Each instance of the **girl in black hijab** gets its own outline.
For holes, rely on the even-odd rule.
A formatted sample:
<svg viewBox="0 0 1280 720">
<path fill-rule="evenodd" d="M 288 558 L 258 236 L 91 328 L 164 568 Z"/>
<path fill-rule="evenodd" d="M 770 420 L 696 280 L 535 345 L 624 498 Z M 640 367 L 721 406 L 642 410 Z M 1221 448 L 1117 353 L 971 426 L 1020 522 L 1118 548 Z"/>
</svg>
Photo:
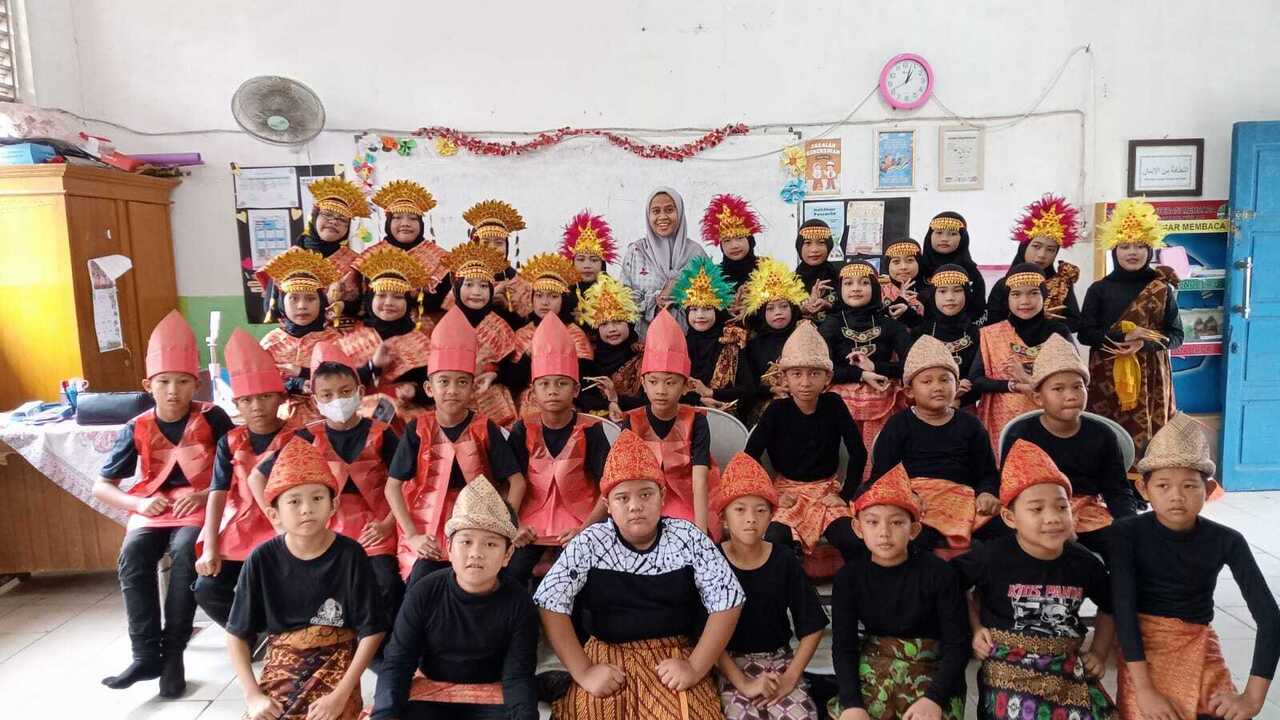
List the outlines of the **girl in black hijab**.
<svg viewBox="0 0 1280 720">
<path fill-rule="evenodd" d="M 970 237 L 966 221 L 960 214 L 952 211 L 945 211 L 938 214 L 930 221 L 929 228 L 925 234 L 920 272 L 920 277 L 929 277 L 944 265 L 955 264 L 963 268 L 970 279 L 977 297 L 982 298 L 986 297 L 986 287 L 984 278 L 970 254 Z M 984 307 L 980 303 L 976 303 L 968 309 L 969 316 L 980 323 L 984 314 Z"/>
<path fill-rule="evenodd" d="M 831 228 L 823 221 L 815 218 L 807 221 L 801 225 L 796 238 L 795 246 L 800 261 L 795 271 L 802 281 L 805 289 L 811 296 L 800 305 L 805 317 L 817 320 L 834 305 L 837 300 L 840 282 L 838 269 L 828 259 L 834 247 L 834 240 Z"/>
<path fill-rule="evenodd" d="M 972 284 L 963 268 L 957 265 L 944 265 L 929 278 L 925 318 L 914 330 L 913 337 L 917 339 L 923 335 L 929 335 L 944 343 L 958 364 L 960 381 L 957 393 L 956 407 L 965 407 L 973 404 L 978 400 L 968 376 L 979 349 L 979 328 L 970 318 L 965 309 L 978 300 L 973 294 Z"/>
</svg>

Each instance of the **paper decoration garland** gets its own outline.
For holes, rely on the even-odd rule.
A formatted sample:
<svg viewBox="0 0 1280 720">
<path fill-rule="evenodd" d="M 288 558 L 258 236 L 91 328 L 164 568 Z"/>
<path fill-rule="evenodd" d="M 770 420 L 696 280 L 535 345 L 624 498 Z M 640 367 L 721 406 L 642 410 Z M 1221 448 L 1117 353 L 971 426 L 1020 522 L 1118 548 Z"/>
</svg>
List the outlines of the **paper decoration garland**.
<svg viewBox="0 0 1280 720">
<path fill-rule="evenodd" d="M 640 157 L 681 161 L 720 145 L 728 136 L 748 134 L 750 128 L 744 124 L 732 124 L 709 132 L 700 138 L 682 145 L 665 145 L 642 143 L 618 134 L 598 129 L 564 128 L 542 133 L 526 143 L 485 141 L 463 132 L 449 128 L 439 127 L 424 127 L 414 132 L 414 136 L 437 140 L 443 138 L 454 147 L 464 149 L 476 155 L 493 156 L 522 155 L 535 152 L 573 137 L 586 136 L 603 137 L 615 146 L 626 150 Z"/>
</svg>

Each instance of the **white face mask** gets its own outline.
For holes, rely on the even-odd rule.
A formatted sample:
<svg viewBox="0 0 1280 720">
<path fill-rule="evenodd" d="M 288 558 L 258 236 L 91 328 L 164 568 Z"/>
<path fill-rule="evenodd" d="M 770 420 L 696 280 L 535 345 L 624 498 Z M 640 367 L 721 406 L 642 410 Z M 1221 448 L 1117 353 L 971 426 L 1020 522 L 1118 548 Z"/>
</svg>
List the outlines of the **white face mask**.
<svg viewBox="0 0 1280 720">
<path fill-rule="evenodd" d="M 317 403 L 317 407 L 322 416 L 335 423 L 345 423 L 356 413 L 362 401 L 362 394 L 358 392 L 350 397 L 344 398 L 337 398 L 324 403 Z"/>
</svg>

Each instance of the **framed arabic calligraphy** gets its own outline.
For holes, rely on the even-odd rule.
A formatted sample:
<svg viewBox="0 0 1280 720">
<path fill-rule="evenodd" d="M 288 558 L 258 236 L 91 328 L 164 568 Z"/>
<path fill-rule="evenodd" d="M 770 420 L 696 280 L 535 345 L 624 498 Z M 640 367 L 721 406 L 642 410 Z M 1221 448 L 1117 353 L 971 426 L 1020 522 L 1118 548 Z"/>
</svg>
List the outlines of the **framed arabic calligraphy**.
<svg viewBox="0 0 1280 720">
<path fill-rule="evenodd" d="M 1183 139 L 1129 140 L 1128 158 L 1127 195 L 1132 196 L 1162 197 L 1167 196 L 1201 196 L 1203 185 L 1203 160 L 1204 138 L 1187 138 Z"/>
</svg>

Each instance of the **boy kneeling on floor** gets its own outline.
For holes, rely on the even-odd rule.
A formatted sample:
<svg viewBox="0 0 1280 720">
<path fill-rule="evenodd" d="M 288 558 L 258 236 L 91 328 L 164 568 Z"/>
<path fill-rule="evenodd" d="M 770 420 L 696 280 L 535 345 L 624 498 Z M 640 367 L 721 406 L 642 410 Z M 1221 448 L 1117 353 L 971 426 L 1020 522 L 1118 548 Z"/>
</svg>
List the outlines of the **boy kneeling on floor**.
<svg viewBox="0 0 1280 720">
<path fill-rule="evenodd" d="M 243 690 L 250 720 L 307 718 L 311 720 L 354 720 L 361 711 L 360 677 L 376 653 L 386 632 L 386 619 L 370 560 L 359 543 L 328 528 L 339 498 L 337 484 L 321 451 L 297 436 L 279 453 L 263 493 L 271 521 L 284 529 L 284 534 L 261 544 L 249 556 L 242 567 L 226 629 L 230 660 Z M 270 634 L 262 676 L 254 680 L 249 642 L 263 632 Z"/>
</svg>

